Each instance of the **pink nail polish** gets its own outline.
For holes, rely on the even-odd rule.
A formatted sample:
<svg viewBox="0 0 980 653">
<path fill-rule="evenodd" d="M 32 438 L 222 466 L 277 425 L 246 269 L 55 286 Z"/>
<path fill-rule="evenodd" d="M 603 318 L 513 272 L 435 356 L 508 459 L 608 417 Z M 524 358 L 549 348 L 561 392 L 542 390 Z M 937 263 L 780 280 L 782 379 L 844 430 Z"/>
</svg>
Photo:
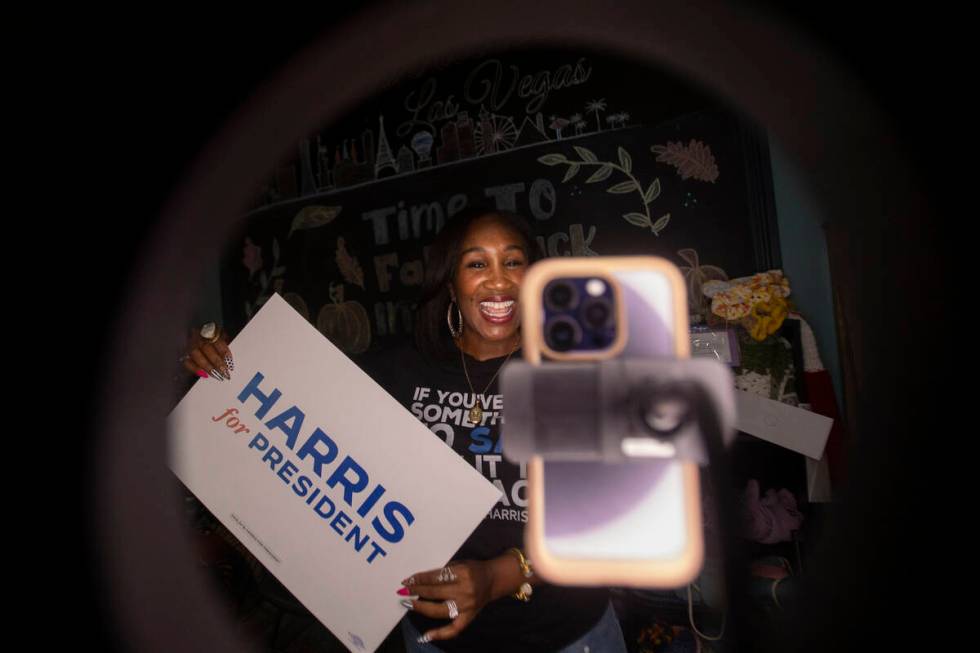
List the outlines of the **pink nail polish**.
<svg viewBox="0 0 980 653">
<path fill-rule="evenodd" d="M 397 591 L 397 594 L 401 596 L 408 596 L 410 593 L 409 589 L 405 587 L 403 587 Z"/>
<path fill-rule="evenodd" d="M 197 376 L 201 377 L 202 378 L 210 378 L 208 373 L 206 372 L 202 369 L 201 369 L 196 372 Z"/>
</svg>

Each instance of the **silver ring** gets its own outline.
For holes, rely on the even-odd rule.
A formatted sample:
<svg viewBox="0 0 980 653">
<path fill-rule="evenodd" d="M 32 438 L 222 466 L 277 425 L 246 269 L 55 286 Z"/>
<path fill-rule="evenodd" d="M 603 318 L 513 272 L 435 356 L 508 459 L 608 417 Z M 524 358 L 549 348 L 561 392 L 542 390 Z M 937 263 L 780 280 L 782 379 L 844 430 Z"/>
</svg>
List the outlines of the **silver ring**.
<svg viewBox="0 0 980 653">
<path fill-rule="evenodd" d="M 459 616 L 458 606 L 454 600 L 446 600 L 445 604 L 448 610 L 449 619 L 454 620 Z"/>
<path fill-rule="evenodd" d="M 450 567 L 445 567 L 440 570 L 437 578 L 438 582 L 444 583 L 456 581 L 456 576 Z"/>
</svg>

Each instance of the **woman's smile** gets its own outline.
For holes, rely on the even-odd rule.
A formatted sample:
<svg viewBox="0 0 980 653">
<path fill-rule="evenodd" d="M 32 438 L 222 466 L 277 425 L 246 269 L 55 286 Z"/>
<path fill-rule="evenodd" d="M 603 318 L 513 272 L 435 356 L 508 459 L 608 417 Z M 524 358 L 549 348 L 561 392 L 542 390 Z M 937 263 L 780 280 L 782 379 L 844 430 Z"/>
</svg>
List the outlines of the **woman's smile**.
<svg viewBox="0 0 980 653">
<path fill-rule="evenodd" d="M 479 301 L 480 313 L 484 319 L 494 324 L 504 324 L 512 320 L 515 314 L 517 305 L 516 301 L 512 296 L 504 295 L 496 295 Z"/>
</svg>

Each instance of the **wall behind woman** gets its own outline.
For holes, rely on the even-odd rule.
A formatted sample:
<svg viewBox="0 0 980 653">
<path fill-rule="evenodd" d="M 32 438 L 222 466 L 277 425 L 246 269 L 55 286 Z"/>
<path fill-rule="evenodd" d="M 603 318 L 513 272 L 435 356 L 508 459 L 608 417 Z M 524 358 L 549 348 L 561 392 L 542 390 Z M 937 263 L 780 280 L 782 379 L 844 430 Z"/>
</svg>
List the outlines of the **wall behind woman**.
<svg viewBox="0 0 980 653">
<path fill-rule="evenodd" d="M 822 362 L 832 378 L 838 403 L 842 405 L 841 373 L 825 233 L 822 228 L 823 220 L 793 164 L 776 141 L 769 139 L 773 183 L 783 268 L 792 285 L 793 299 L 798 309 L 813 328 Z M 220 266 L 216 264 L 200 282 L 200 305 L 190 323 L 196 325 L 209 321 L 224 323 L 220 290 Z"/>
<path fill-rule="evenodd" d="M 771 136 L 769 140 L 773 184 L 783 268 L 791 284 L 793 301 L 797 308 L 813 329 L 821 359 L 832 379 L 838 406 L 843 406 L 840 361 L 833 305 L 832 291 L 825 233 L 822 226 L 825 221 L 806 189 L 805 181 L 801 178 L 792 161 Z"/>
</svg>

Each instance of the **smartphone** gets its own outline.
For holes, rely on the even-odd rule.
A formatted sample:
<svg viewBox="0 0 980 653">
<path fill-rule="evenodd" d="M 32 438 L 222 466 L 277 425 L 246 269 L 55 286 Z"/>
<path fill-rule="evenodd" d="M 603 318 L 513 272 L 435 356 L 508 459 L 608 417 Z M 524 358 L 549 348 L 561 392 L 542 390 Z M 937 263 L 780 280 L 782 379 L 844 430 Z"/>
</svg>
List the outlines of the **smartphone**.
<svg viewBox="0 0 980 653">
<path fill-rule="evenodd" d="M 704 549 L 698 462 L 660 454 L 630 456 L 618 463 L 595 460 L 551 460 L 533 454 L 528 461 L 528 521 L 525 531 L 525 546 L 537 574 L 555 584 L 673 588 L 683 586 L 695 578 L 703 565 Z M 529 365 L 566 362 L 572 364 L 610 359 L 690 358 L 686 289 L 678 267 L 660 257 L 612 257 L 555 258 L 539 261 L 529 268 L 520 292 L 523 355 Z M 560 402 L 562 387 L 554 387 L 554 398 Z"/>
</svg>

